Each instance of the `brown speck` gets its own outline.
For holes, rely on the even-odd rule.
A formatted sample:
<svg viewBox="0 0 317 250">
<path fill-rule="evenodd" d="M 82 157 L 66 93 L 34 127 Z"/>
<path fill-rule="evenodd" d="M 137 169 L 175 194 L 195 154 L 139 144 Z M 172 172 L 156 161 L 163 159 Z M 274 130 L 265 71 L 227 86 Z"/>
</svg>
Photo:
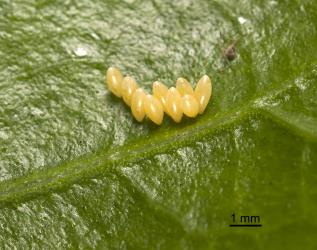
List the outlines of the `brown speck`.
<svg viewBox="0 0 317 250">
<path fill-rule="evenodd" d="M 237 40 L 233 41 L 224 51 L 224 56 L 227 60 L 232 61 L 237 57 L 237 55 L 236 51 L 235 46 L 237 42 Z"/>
</svg>

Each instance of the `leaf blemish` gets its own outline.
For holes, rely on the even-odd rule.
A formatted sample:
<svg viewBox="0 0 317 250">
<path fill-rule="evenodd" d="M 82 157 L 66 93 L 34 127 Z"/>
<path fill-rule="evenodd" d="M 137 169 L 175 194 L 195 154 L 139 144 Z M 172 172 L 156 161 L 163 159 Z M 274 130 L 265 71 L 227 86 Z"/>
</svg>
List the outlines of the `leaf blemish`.
<svg viewBox="0 0 317 250">
<path fill-rule="evenodd" d="M 232 61 L 237 57 L 236 48 L 235 46 L 237 42 L 237 40 L 234 40 L 224 51 L 224 56 L 227 60 Z"/>
</svg>

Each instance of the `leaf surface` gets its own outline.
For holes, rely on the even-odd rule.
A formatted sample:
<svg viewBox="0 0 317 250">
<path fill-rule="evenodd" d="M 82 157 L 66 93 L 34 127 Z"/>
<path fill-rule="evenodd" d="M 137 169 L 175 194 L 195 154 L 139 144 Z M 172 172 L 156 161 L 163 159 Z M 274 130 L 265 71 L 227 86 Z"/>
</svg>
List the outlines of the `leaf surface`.
<svg viewBox="0 0 317 250">
<path fill-rule="evenodd" d="M 285 3 L 274 1 L 209 1 L 205 0 L 159 1 L 10 1 L 0 0 L 0 248 L 37 248 L 184 249 L 275 249 L 316 249 L 317 209 L 317 100 L 317 5 L 312 1 L 289 1 Z M 213 97 L 204 114 L 195 119 L 185 119 L 178 125 L 166 117 L 160 128 L 147 121 L 140 124 L 133 119 L 130 111 L 121 100 L 111 95 L 104 85 L 105 68 L 112 65 L 119 67 L 123 73 L 133 76 L 141 86 L 150 92 L 152 81 L 159 80 L 172 87 L 179 76 L 187 77 L 193 84 L 205 73 L 213 78 Z M 261 219 L 262 228 L 230 228 L 232 212 L 236 215 L 258 215 Z M 236 38 L 238 56 L 231 64 L 223 60 L 223 51 Z"/>
</svg>

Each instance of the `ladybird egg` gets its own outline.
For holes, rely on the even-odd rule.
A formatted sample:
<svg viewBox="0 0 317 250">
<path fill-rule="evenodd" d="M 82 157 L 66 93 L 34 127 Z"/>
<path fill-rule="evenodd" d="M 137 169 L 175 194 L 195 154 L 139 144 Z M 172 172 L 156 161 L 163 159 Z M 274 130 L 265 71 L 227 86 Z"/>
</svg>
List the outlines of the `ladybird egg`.
<svg viewBox="0 0 317 250">
<path fill-rule="evenodd" d="M 121 85 L 123 78 L 121 73 L 118 69 L 114 67 L 110 67 L 107 71 L 106 76 L 106 81 L 109 89 L 112 93 L 118 97 L 121 97 Z"/>
<path fill-rule="evenodd" d="M 166 94 L 168 90 L 167 86 L 162 83 L 158 81 L 157 81 L 153 83 L 152 90 L 154 96 L 159 99 L 163 107 L 164 112 L 167 112 L 166 107 Z"/>
<path fill-rule="evenodd" d="M 179 92 L 181 96 L 183 96 L 187 94 L 188 95 L 193 95 L 194 93 L 193 89 L 189 82 L 186 79 L 182 78 L 178 78 L 176 82 L 176 88 Z"/>
<path fill-rule="evenodd" d="M 194 94 L 195 97 L 198 102 L 199 106 L 199 114 L 202 114 L 206 108 L 211 96 L 212 91 L 212 87 L 210 78 L 206 75 L 204 75 L 198 82 L 195 89 Z"/>
<path fill-rule="evenodd" d="M 181 96 L 176 88 L 172 87 L 168 90 L 168 91 L 166 95 L 166 104 L 167 114 L 176 122 L 180 122 L 182 118 L 183 114 L 182 107 L 182 100 Z"/>
<path fill-rule="evenodd" d="M 196 117 L 199 111 L 199 105 L 195 97 L 191 95 L 184 95 L 182 98 L 182 109 L 185 115 L 189 117 Z"/>
<path fill-rule="evenodd" d="M 132 77 L 128 76 L 126 76 L 125 78 L 124 76 L 121 86 L 121 93 L 124 101 L 127 105 L 131 106 L 131 102 L 132 96 L 134 92 L 138 87 L 137 83 L 136 82 Z"/>
<path fill-rule="evenodd" d="M 133 94 L 132 96 L 131 103 L 131 109 L 132 113 L 136 120 L 140 122 L 144 119 L 145 115 L 144 103 L 145 101 L 146 95 L 142 88 L 138 88 Z"/>
<path fill-rule="evenodd" d="M 145 107 L 145 112 L 146 114 L 149 118 L 151 120 L 156 124 L 159 125 L 162 123 L 164 114 L 163 107 L 159 99 L 152 95 L 147 95 L 144 107 Z"/>
</svg>

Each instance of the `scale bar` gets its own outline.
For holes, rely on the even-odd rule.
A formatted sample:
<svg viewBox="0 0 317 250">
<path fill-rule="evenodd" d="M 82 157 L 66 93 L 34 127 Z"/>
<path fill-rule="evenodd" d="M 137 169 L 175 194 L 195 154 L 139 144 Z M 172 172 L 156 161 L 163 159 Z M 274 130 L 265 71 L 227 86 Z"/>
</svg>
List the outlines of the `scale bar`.
<svg viewBox="0 0 317 250">
<path fill-rule="evenodd" d="M 228 226 L 233 227 L 262 227 L 262 224 L 231 224 Z"/>
</svg>

